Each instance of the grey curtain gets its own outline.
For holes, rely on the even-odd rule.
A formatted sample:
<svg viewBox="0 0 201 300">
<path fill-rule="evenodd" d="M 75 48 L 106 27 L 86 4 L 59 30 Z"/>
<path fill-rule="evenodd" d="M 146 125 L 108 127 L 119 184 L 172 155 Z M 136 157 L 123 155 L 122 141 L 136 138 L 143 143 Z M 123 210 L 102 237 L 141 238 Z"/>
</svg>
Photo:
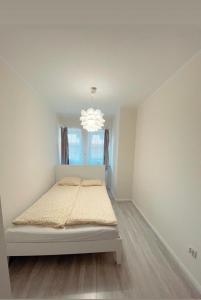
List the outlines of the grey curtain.
<svg viewBox="0 0 201 300">
<path fill-rule="evenodd" d="M 104 138 L 104 164 L 106 168 L 107 170 L 109 166 L 109 130 L 107 129 L 105 129 Z"/>
<path fill-rule="evenodd" d="M 61 127 L 61 164 L 69 164 L 69 153 L 68 136 L 68 128 L 66 127 Z"/>
</svg>

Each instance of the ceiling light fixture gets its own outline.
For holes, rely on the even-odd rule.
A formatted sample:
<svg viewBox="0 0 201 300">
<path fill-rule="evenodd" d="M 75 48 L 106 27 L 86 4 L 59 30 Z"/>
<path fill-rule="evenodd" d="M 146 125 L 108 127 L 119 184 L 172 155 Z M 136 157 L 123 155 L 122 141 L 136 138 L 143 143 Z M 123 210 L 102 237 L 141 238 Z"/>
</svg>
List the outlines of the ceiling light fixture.
<svg viewBox="0 0 201 300">
<path fill-rule="evenodd" d="M 102 113 L 100 109 L 97 109 L 89 108 L 86 110 L 81 110 L 81 116 L 80 118 L 81 124 L 85 130 L 86 130 L 89 132 L 93 132 L 97 131 L 103 127 L 105 122 L 104 117 L 103 119 L 104 114 Z M 93 100 L 93 98 L 97 91 L 97 88 L 95 87 L 91 87 L 91 96 Z"/>
</svg>

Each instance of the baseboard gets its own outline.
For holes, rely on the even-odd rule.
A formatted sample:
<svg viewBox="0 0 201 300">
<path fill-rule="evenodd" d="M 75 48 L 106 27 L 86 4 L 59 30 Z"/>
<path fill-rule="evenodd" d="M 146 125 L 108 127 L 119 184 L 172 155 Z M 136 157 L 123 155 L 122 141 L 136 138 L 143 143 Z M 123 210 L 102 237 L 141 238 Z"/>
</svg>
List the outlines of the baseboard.
<svg viewBox="0 0 201 300">
<path fill-rule="evenodd" d="M 124 202 L 128 201 L 132 202 L 132 199 L 124 198 L 120 198 L 116 196 L 113 190 L 109 189 L 108 192 L 110 196 L 111 194 L 112 199 L 119 202 Z"/>
<path fill-rule="evenodd" d="M 113 199 L 119 202 L 129 201 L 132 202 L 132 199 L 120 198 L 117 197 L 114 192 L 110 190 L 109 192 L 112 197 L 112 199 Z"/>
<path fill-rule="evenodd" d="M 135 201 L 132 201 L 134 205 L 139 212 L 142 216 L 146 222 L 151 228 L 157 236 L 162 243 L 173 258 L 183 272 L 186 278 L 199 293 L 201 293 L 201 286 L 199 282 L 195 278 L 192 274 L 184 264 L 179 258 L 174 251 L 168 244 L 158 231 L 152 224 L 149 220 L 144 214 Z"/>
<path fill-rule="evenodd" d="M 116 198 L 115 199 L 116 201 L 121 202 L 129 202 L 127 201 L 132 202 L 132 199 Z"/>
</svg>

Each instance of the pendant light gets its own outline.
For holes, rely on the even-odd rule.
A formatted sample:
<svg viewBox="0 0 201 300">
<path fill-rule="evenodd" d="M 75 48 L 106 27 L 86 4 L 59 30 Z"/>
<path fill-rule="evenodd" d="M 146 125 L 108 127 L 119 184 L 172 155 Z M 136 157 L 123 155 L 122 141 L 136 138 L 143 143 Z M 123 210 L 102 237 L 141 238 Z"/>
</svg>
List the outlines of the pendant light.
<svg viewBox="0 0 201 300">
<path fill-rule="evenodd" d="M 89 132 L 93 132 L 97 131 L 103 127 L 104 127 L 104 125 L 105 121 L 103 117 L 104 115 L 101 111 L 100 109 L 95 109 L 91 107 L 86 110 L 81 110 L 81 115 L 80 119 L 82 127 Z M 92 100 L 97 91 L 97 88 L 95 87 L 91 87 L 91 91 L 90 89 Z"/>
</svg>

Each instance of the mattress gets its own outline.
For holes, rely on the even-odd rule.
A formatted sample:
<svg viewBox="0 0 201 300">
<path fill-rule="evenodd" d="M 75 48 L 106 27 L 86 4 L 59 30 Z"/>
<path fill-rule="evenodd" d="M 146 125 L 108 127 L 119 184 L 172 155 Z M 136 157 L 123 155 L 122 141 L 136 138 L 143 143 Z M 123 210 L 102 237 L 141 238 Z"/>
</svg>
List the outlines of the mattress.
<svg viewBox="0 0 201 300">
<path fill-rule="evenodd" d="M 54 242 L 67 242 L 80 241 L 101 240 L 105 240 L 114 239 L 119 237 L 117 226 L 111 226 L 89 225 L 69 226 L 59 229 L 39 226 L 21 225 L 13 225 L 6 230 L 6 239 L 7 243 L 29 243 L 33 242 L 37 243 Z"/>
</svg>

